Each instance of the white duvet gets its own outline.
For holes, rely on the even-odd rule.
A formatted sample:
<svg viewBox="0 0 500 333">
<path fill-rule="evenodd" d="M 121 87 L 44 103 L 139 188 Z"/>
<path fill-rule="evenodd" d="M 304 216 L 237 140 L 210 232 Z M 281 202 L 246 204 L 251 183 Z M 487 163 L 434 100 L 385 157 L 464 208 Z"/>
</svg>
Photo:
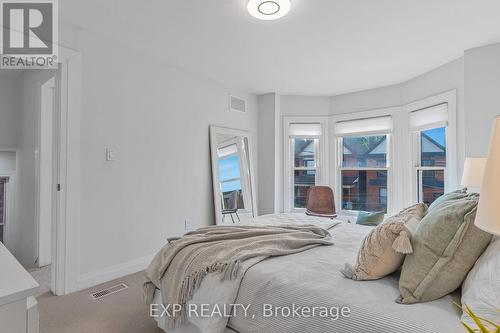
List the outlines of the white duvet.
<svg viewBox="0 0 500 333">
<path fill-rule="evenodd" d="M 206 277 L 191 302 L 196 306 L 206 303 L 223 307 L 230 304 L 240 304 L 248 307 L 246 317 L 242 310 L 233 317 L 217 316 L 206 318 L 190 315 L 188 324 L 175 333 L 201 332 L 206 333 L 221 333 L 229 328 L 237 332 L 288 332 L 292 333 L 315 332 L 393 332 L 426 333 L 424 332 L 454 333 L 463 331 L 459 321 L 460 313 L 454 305 L 452 296 L 447 296 L 437 301 L 419 304 L 407 305 L 398 304 L 393 301 L 399 296 L 397 275 L 374 281 L 354 281 L 343 277 L 339 270 L 346 262 L 354 263 L 361 241 L 372 228 L 343 222 L 330 229 L 335 245 L 315 248 L 298 254 L 266 259 L 254 265 L 250 263 L 246 274 L 240 279 L 222 283 L 216 275 Z M 287 222 L 323 224 L 325 228 L 331 227 L 332 220 L 307 216 L 303 214 L 282 214 L 256 218 L 253 223 L 272 224 Z M 319 308 L 339 309 L 346 308 L 350 310 L 348 316 L 320 316 L 318 312 L 313 316 L 296 316 L 279 313 L 268 318 L 270 308 Z M 158 321 L 159 327 L 164 327 L 161 317 Z"/>
</svg>

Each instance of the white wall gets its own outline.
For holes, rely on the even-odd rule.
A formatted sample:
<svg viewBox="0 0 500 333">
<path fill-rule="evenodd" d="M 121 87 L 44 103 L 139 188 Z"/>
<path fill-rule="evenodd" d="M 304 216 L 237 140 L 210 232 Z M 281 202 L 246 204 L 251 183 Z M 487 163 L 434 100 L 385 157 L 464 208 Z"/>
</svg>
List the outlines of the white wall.
<svg viewBox="0 0 500 333">
<path fill-rule="evenodd" d="M 258 163 L 259 161 L 257 178 L 258 180 L 258 215 L 275 213 L 275 200 L 276 196 L 275 189 L 275 176 L 276 162 L 275 157 L 276 153 L 275 138 L 276 124 L 279 119 L 279 108 L 277 108 L 277 95 L 273 93 L 258 96 Z M 278 117 L 275 116 L 278 112 Z"/>
<path fill-rule="evenodd" d="M 329 114 L 330 110 L 330 101 L 329 97 L 300 96 L 283 95 L 280 96 L 281 104 L 281 112 L 282 116 L 299 116 L 303 115 L 318 116 L 324 116 Z"/>
<path fill-rule="evenodd" d="M 463 91 L 463 59 L 460 58 L 398 85 L 389 86 L 331 97 L 330 104 L 330 115 L 387 108 L 407 104 L 414 101 L 428 97 L 453 89 L 457 89 L 458 96 L 458 104 L 462 104 L 459 109 L 463 109 Z"/>
<path fill-rule="evenodd" d="M 0 150 L 15 150 L 17 146 L 17 126 L 18 122 L 17 111 L 17 107 L 15 79 L 9 76 L 3 76 L 0 69 Z"/>
<path fill-rule="evenodd" d="M 16 153 L 11 151 L 0 151 L 0 172 L 11 172 L 16 170 Z"/>
<path fill-rule="evenodd" d="M 79 248 L 80 256 L 80 287 L 95 283 L 126 271 L 131 266 L 140 267 L 165 244 L 167 238 L 185 233 L 184 223 L 187 219 L 190 230 L 214 223 L 213 197 L 209 149 L 209 124 L 252 131 L 255 138 L 257 134 L 257 97 L 168 65 L 155 58 L 138 53 L 85 31 L 79 31 L 63 38 L 63 44 L 82 50 L 83 64 L 83 87 L 81 121 L 81 212 Z M 249 104 L 246 113 L 228 111 L 228 96 L 229 92 L 246 98 Z M 116 162 L 105 162 L 105 147 L 112 147 L 116 152 Z"/>
<path fill-rule="evenodd" d="M 331 115 L 380 109 L 402 105 L 402 85 L 396 85 L 394 86 L 389 86 L 341 95 L 334 96 L 330 98 L 330 113 Z"/>
<path fill-rule="evenodd" d="M 494 117 L 500 114 L 500 43 L 488 46 L 472 49 L 465 52 L 465 122 L 466 126 L 465 137 L 465 149 L 468 156 L 486 156 L 488 150 L 490 135 L 490 131 Z"/>
<path fill-rule="evenodd" d="M 17 129 L 17 168 L 16 173 L 17 183 L 15 208 L 16 214 L 15 223 L 15 239 L 13 239 L 11 250 L 18 260 L 27 268 L 34 267 L 38 252 L 37 206 L 36 161 L 35 151 L 38 144 L 38 126 L 40 107 L 40 84 L 46 81 L 55 75 L 55 70 L 26 70 L 17 80 L 17 88 L 19 121 Z"/>
<path fill-rule="evenodd" d="M 464 88 L 464 63 L 463 58 L 459 58 L 422 75 L 397 85 L 385 87 L 336 96 L 331 97 L 331 114 L 339 114 L 386 108 L 403 105 L 451 90 L 456 89 L 457 95 L 457 174 L 462 175 L 464 157 L 466 156 L 465 147 L 466 134 L 465 127 Z"/>
</svg>

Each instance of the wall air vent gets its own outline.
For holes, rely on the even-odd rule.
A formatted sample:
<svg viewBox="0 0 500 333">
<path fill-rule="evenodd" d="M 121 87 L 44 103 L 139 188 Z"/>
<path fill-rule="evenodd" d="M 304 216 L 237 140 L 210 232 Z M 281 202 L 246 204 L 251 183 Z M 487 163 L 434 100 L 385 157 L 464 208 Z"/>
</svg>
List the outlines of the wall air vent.
<svg viewBox="0 0 500 333">
<path fill-rule="evenodd" d="M 242 112 L 246 112 L 246 100 L 242 98 L 233 95 L 229 95 L 229 110 Z"/>
<path fill-rule="evenodd" d="M 98 291 L 90 294 L 93 299 L 96 300 L 115 293 L 119 292 L 128 288 L 127 284 L 121 283 L 120 284 L 107 288 Z"/>
</svg>

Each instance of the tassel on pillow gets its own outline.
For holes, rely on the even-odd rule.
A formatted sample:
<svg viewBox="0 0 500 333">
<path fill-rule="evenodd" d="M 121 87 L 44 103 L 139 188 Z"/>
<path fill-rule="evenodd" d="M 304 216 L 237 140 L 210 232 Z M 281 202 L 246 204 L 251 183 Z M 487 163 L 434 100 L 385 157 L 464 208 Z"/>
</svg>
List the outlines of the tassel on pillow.
<svg viewBox="0 0 500 333">
<path fill-rule="evenodd" d="M 398 214 L 387 219 L 376 227 L 365 237 L 359 250 L 355 265 L 346 264 L 341 273 L 347 278 L 355 280 L 372 280 L 382 278 L 398 270 L 405 259 L 405 255 L 413 253 L 413 248 L 411 243 L 412 231 L 417 229 L 419 223 L 425 215 L 428 207 L 424 204 L 416 204 L 404 210 Z"/>
<path fill-rule="evenodd" d="M 407 230 L 402 230 L 399 234 L 399 235 L 394 241 L 392 245 L 392 248 L 397 252 L 403 254 L 409 254 L 413 253 L 413 250 L 411 242 L 411 236 Z"/>
</svg>

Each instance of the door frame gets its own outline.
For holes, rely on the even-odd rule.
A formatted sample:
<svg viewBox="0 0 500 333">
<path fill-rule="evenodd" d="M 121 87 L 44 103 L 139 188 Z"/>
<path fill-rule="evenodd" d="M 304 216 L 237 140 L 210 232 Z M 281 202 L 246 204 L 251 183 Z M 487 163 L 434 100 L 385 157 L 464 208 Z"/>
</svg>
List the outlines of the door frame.
<svg viewBox="0 0 500 333">
<path fill-rule="evenodd" d="M 55 295 L 64 295 L 78 290 L 78 281 L 80 262 L 79 244 L 80 206 L 80 130 L 81 108 L 82 70 L 82 56 L 80 52 L 54 43 L 53 47 L 59 50 L 57 61 L 59 68 L 59 73 L 57 82 L 59 95 L 56 99 L 58 111 L 58 137 L 59 155 L 57 159 L 58 170 L 57 177 L 60 190 L 56 191 L 57 203 L 57 217 L 53 224 L 53 240 L 52 263 L 55 267 Z M 11 29 L 10 34 L 20 34 L 19 38 L 26 37 L 20 32 Z"/>
<path fill-rule="evenodd" d="M 81 52 L 58 45 L 54 45 L 59 48 L 59 64 L 60 68 L 57 83 L 59 96 L 55 97 L 58 111 L 59 133 L 58 137 L 59 155 L 57 159 L 58 169 L 58 184 L 60 184 L 60 190 L 56 191 L 57 215 L 53 229 L 53 241 L 52 262 L 55 266 L 55 295 L 64 295 L 78 290 L 78 281 L 80 262 L 79 244 L 80 206 L 80 130 L 81 108 L 82 64 Z"/>
</svg>

